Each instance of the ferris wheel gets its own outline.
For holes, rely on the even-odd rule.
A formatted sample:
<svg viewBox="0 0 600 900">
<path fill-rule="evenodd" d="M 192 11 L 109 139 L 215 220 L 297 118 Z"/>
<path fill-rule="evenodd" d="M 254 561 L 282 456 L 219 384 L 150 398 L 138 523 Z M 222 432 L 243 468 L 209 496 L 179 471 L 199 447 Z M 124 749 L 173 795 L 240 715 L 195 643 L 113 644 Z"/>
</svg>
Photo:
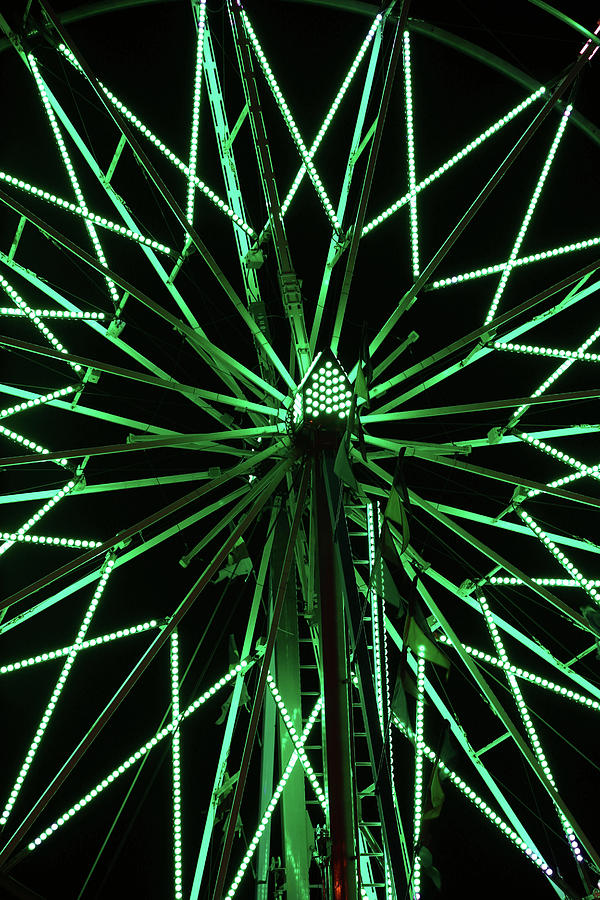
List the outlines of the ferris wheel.
<svg viewBox="0 0 600 900">
<path fill-rule="evenodd" d="M 597 719 L 600 709 L 600 596 L 596 438 L 599 259 L 593 193 L 600 133 L 578 108 L 578 98 L 595 83 L 598 35 L 554 10 L 534 11 L 559 36 L 544 56 L 552 75 L 543 81 L 449 27 L 420 19 L 418 3 L 341 3 L 333 9 L 291 4 L 110 3 L 58 14 L 46 0 L 33 0 L 14 21 L 2 16 L 6 130 L 0 162 L 3 391 L 0 652 L 6 747 L 0 802 L 0 886 L 10 896 L 115 897 L 112 877 L 128 878 L 123 896 L 396 900 L 446 895 L 481 896 L 481 869 L 492 867 L 490 894 L 518 880 L 537 896 L 592 897 L 600 882 L 592 797 L 598 786 Z"/>
</svg>

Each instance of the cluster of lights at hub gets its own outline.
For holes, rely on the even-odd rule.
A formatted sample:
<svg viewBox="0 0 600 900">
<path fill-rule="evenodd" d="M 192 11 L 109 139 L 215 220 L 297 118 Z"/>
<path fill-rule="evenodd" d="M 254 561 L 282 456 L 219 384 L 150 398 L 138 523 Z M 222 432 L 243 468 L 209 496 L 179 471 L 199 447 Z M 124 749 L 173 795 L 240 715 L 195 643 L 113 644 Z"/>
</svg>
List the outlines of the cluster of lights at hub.
<svg viewBox="0 0 600 900">
<path fill-rule="evenodd" d="M 170 635 L 171 698 L 172 708 L 172 790 L 173 812 L 173 842 L 174 864 L 174 892 L 175 900 L 183 900 L 182 853 L 181 779 L 181 739 L 179 726 L 180 718 L 179 687 L 179 647 L 178 634 L 176 630 Z"/>
<path fill-rule="evenodd" d="M 562 587 L 580 587 L 579 583 L 573 579 L 567 579 L 548 577 L 537 577 L 530 579 L 536 583 L 543 586 Z M 520 585 L 524 584 L 522 579 L 511 576 L 490 576 L 489 583 L 493 585 Z M 588 580 L 588 583 L 595 587 L 600 587 L 600 580 Z"/>
<path fill-rule="evenodd" d="M 229 217 L 237 226 L 241 228 L 251 237 L 256 238 L 256 232 L 233 211 L 221 198 L 196 176 L 190 173 L 189 167 L 171 150 L 130 110 L 99 80 L 99 86 L 107 98 L 124 117 L 129 121 L 172 163 L 187 177 L 192 179 L 194 184 L 212 203 Z M 82 71 L 76 59 L 66 45 L 61 44 L 57 47 L 78 71 Z"/>
<path fill-rule="evenodd" d="M 294 750 L 261 819 L 254 835 L 249 843 L 245 854 L 229 889 L 224 900 L 232 900 L 237 891 L 254 853 L 277 805 L 286 784 L 298 759 L 298 751 Z M 321 710 L 323 699 L 319 698 L 307 721 L 300 738 L 300 743 L 303 747 Z"/>
<path fill-rule="evenodd" d="M 111 784 L 145 756 L 150 751 L 173 732 L 173 722 L 169 722 L 166 726 L 157 733 L 103 779 L 92 789 L 28 844 L 28 849 L 32 852 L 68 821 L 91 802 Z M 239 674 L 253 664 L 254 660 L 249 658 L 242 660 L 231 669 L 181 713 L 179 717 L 180 722 L 187 718 L 210 699 Z"/>
<path fill-rule="evenodd" d="M 405 31 L 403 37 L 403 58 L 405 97 L 405 115 L 406 119 L 408 178 L 409 185 L 410 231 L 413 277 L 416 281 L 419 275 L 419 243 L 417 213 L 417 202 L 415 156 L 415 150 L 411 72 L 410 37 L 409 32 Z"/>
<path fill-rule="evenodd" d="M 62 135 L 43 80 L 40 75 L 34 55 L 30 53 L 28 59 L 43 104 L 60 153 L 86 225 L 95 252 L 100 264 L 104 269 L 109 267 L 94 224 L 88 217 L 89 211 L 74 168 L 71 162 L 67 147 Z M 115 307 L 119 306 L 119 296 L 115 284 L 109 277 L 104 277 Z"/>
<path fill-rule="evenodd" d="M 382 18 L 381 14 L 377 14 L 330 108 L 308 152 L 308 157 L 312 160 L 317 151 L 350 84 L 378 28 Z M 282 217 L 286 213 L 306 173 L 306 167 L 302 165 L 281 207 Z"/>
<path fill-rule="evenodd" d="M 416 707 L 415 750 L 415 777 L 414 800 L 414 857 L 412 881 L 413 894 L 414 900 L 420 900 L 421 880 L 421 866 L 419 854 L 419 847 L 423 802 L 424 746 L 425 748 L 424 735 L 425 647 L 421 645 L 418 649 L 417 660 L 417 698 Z"/>
<path fill-rule="evenodd" d="M 498 815 L 494 811 L 460 776 L 446 765 L 443 760 L 437 758 L 436 752 L 427 745 L 423 745 L 423 753 L 433 763 L 437 763 L 439 769 L 480 811 L 488 820 L 495 824 L 504 835 L 514 844 L 548 877 L 553 876 L 553 871 L 537 853 Z M 394 722 L 399 729 L 410 741 L 413 737 L 403 722 L 394 713 Z"/>
<path fill-rule="evenodd" d="M 332 225 L 336 230 L 340 230 L 340 224 L 337 219 L 335 212 L 319 176 L 311 160 L 311 156 L 306 147 L 268 62 L 246 13 L 242 9 L 241 14 L 247 35 L 252 45 L 259 63 L 296 146 L 301 156 L 305 168 L 315 188 L 327 215 Z"/>
<path fill-rule="evenodd" d="M 298 756 L 318 800 L 322 807 L 326 815 L 327 813 L 327 799 L 320 785 L 313 768 L 309 761 L 300 738 L 297 733 L 290 716 L 283 702 L 283 700 L 274 680 L 270 674 L 267 675 L 267 681 L 273 697 L 281 715 Z"/>
<path fill-rule="evenodd" d="M 130 636 L 142 633 L 157 627 L 157 620 L 150 621 L 102 635 L 95 638 L 83 640 L 79 647 L 78 652 Z M 74 644 L 61 648 L 49 651 L 11 663 L 0 666 L 0 675 L 6 674 L 59 658 L 66 656 L 72 651 Z"/>
<path fill-rule="evenodd" d="M 510 673 L 515 676 L 559 695 L 581 705 L 596 711 L 600 711 L 600 702 L 590 697 L 560 685 L 546 678 L 528 671 L 471 646 L 462 644 L 463 650 L 473 657 Z M 451 641 L 441 633 L 438 638 L 442 643 L 453 646 Z"/>
<path fill-rule="evenodd" d="M 52 193 L 39 188 L 23 180 L 0 171 L 0 181 L 4 181 L 28 193 L 38 197 L 72 213 L 95 225 L 98 225 L 108 230 L 163 253 L 172 254 L 171 249 L 166 245 L 137 233 L 106 218 L 89 211 L 86 207 L 79 206 Z"/>
<path fill-rule="evenodd" d="M 71 480 L 61 488 L 51 497 L 17 530 L 16 534 L 20 535 L 24 535 L 42 519 L 42 518 L 74 489 L 77 483 L 75 480 Z M 6 552 L 14 543 L 9 541 L 0 545 L 0 555 Z M 0 425 L 0 434 L 4 428 Z M 66 460 L 63 461 L 66 465 Z"/>
<path fill-rule="evenodd" d="M 80 627 L 74 643 L 68 654 L 49 701 L 45 709 L 31 744 L 0 818 L 0 825 L 5 825 L 22 787 L 59 699 L 86 634 L 100 599 L 103 593 L 115 561 L 113 556 L 109 556 L 104 563 L 97 586 Z"/>
<path fill-rule="evenodd" d="M 513 267 L 519 267 L 568 253 L 600 245 L 600 237 L 591 238 L 521 257 L 514 260 Z M 508 263 L 504 262 L 455 275 L 446 277 L 430 283 L 428 289 L 437 289 L 495 274 L 500 274 L 507 267 Z M 497 349 L 504 349 L 503 345 Z"/>
<path fill-rule="evenodd" d="M 42 309 L 32 309 L 32 313 L 39 318 L 53 318 L 86 320 L 93 319 L 97 320 L 106 318 L 104 312 L 90 312 Z M 5 307 L 0 307 L 0 316 L 22 317 L 27 315 L 22 309 Z"/>
<path fill-rule="evenodd" d="M 562 114 L 561 119 L 529 204 L 528 208 L 523 220 L 509 258 L 502 272 L 499 284 L 496 290 L 492 303 L 485 320 L 486 325 L 490 323 L 494 317 L 519 253 L 520 248 L 525 236 L 552 164 L 572 110 L 572 106 L 568 105 Z"/>
<path fill-rule="evenodd" d="M 458 152 L 451 157 L 422 181 L 415 186 L 414 193 L 417 194 L 435 181 L 479 146 L 486 140 L 502 128 L 545 93 L 545 88 L 541 87 L 511 110 Z M 413 194 L 409 191 L 363 227 L 362 236 L 367 234 L 408 203 Z"/>
<path fill-rule="evenodd" d="M 531 397 L 536 398 L 544 394 L 560 376 L 566 372 L 575 362 L 575 359 L 566 359 L 551 375 L 547 377 L 537 389 L 532 393 Z M 589 347 L 593 343 L 600 337 L 600 325 L 588 337 L 576 351 L 577 353 L 587 351 Z M 527 404 L 522 404 L 515 412 L 511 418 L 509 423 L 509 427 L 513 427 L 523 413 L 528 408 Z"/>
<path fill-rule="evenodd" d="M 305 388 L 305 408 L 307 416 L 313 418 L 324 415 L 334 415 L 341 419 L 347 418 L 351 403 L 352 392 L 347 388 L 347 381 L 341 370 L 328 359 L 324 364 L 315 368 Z"/>
<path fill-rule="evenodd" d="M 79 385 L 71 385 L 52 391 L 46 394 L 11 406 L 0 410 L 0 419 L 2 419 L 31 408 L 42 405 L 64 396 L 71 394 L 79 389 Z"/>
<path fill-rule="evenodd" d="M 18 532 L 0 532 L 0 540 L 18 543 L 37 543 L 45 545 L 49 545 L 73 548 L 73 549 L 88 548 L 96 548 L 101 546 L 102 542 L 89 539 L 82 539 L 50 536 L 32 535 L 22 533 Z"/>
<path fill-rule="evenodd" d="M 193 223 L 194 213 L 195 189 L 194 179 L 196 174 L 198 143 L 198 132 L 203 62 L 204 39 L 206 20 L 206 0 L 199 0 L 198 9 L 196 59 L 193 96 L 192 121 L 190 144 L 186 217 L 189 223 Z"/>
<path fill-rule="evenodd" d="M 0 285 L 16 304 L 21 311 L 32 321 L 50 344 L 60 353 L 67 354 L 67 350 L 47 326 L 43 323 L 41 318 L 25 301 L 11 285 L 0 275 Z M 75 372 L 82 372 L 82 367 L 78 364 L 69 362 Z"/>
<path fill-rule="evenodd" d="M 479 591 L 478 599 L 497 653 L 500 660 L 524 726 L 537 759 L 549 784 L 557 791 L 557 786 L 522 694 L 521 690 L 515 675 L 508 670 L 510 664 L 500 635 L 490 610 L 489 605 L 483 593 Z M 557 806 L 557 811 L 564 831 L 573 853 L 578 862 L 583 861 L 581 850 L 572 827 L 563 812 Z"/>
<path fill-rule="evenodd" d="M 516 512 L 563 567 L 578 583 L 594 601 L 596 604 L 600 604 L 600 594 L 594 586 L 593 582 L 587 580 L 578 569 L 548 535 L 526 511 L 517 506 Z"/>
</svg>

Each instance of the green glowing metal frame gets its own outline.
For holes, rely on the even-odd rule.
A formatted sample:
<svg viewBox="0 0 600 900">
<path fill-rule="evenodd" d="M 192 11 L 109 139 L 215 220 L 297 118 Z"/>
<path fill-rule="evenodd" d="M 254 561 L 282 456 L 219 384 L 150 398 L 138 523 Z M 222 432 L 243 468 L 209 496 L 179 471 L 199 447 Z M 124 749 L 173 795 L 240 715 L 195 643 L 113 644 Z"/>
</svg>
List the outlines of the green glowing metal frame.
<svg viewBox="0 0 600 900">
<path fill-rule="evenodd" d="M 600 603 L 595 535 L 571 535 L 533 504 L 550 496 L 563 510 L 600 507 L 594 491 L 600 472 L 587 443 L 598 431 L 573 408 L 568 424 L 519 425 L 532 409 L 570 408 L 570 394 L 553 394 L 556 380 L 592 370 L 600 327 L 589 311 L 600 287 L 589 259 L 600 238 L 566 234 L 563 245 L 523 254 L 542 193 L 551 192 L 578 117 L 565 92 L 595 48 L 589 42 L 557 83 L 529 86 L 529 93 L 483 130 L 455 136 L 455 151 L 426 175 L 418 165 L 420 145 L 419 79 L 426 39 L 421 22 L 401 21 L 397 35 L 402 62 L 394 111 L 407 165 L 406 192 L 378 213 L 369 207 L 354 236 L 349 218 L 361 170 L 381 123 L 367 120 L 381 100 L 375 75 L 393 44 L 383 40 L 396 26 L 390 10 L 369 17 L 358 41 L 343 51 L 344 77 L 325 103 L 322 123 L 311 140 L 288 98 L 285 56 L 269 59 L 263 48 L 261 12 L 226 5 L 237 27 L 240 96 L 264 100 L 265 114 L 250 102 L 236 110 L 226 98 L 206 0 L 190 0 L 189 135 L 184 159 L 126 103 L 128 85 L 100 81 L 43 0 L 33 0 L 44 9 L 55 59 L 78 90 L 103 105 L 116 144 L 111 164 L 102 171 L 88 131 L 72 120 L 42 58 L 24 50 L 2 18 L 0 22 L 35 97 L 47 134 L 47 156 L 70 187 L 72 198 L 58 195 L 34 172 L 0 168 L 0 199 L 8 216 L 17 213 L 13 240 L 0 249 L 2 347 L 55 367 L 47 385 L 6 378 L 0 428 L 6 465 L 26 475 L 43 464 L 52 476 L 3 493 L 0 508 L 17 515 L 0 530 L 0 555 L 30 552 L 43 568 L 41 577 L 0 601 L 0 636 L 16 628 L 33 630 L 80 594 L 88 599 L 83 618 L 58 648 L 39 645 L 22 659 L 2 655 L 0 675 L 16 684 L 24 671 L 62 659 L 33 735 L 21 736 L 21 766 L 9 776 L 0 823 L 18 829 L 0 846 L 0 865 L 26 864 L 28 855 L 68 834 L 68 823 L 123 776 L 144 764 L 163 741 L 170 743 L 170 857 L 172 897 L 209 896 L 208 859 L 218 846 L 218 808 L 243 724 L 243 690 L 254 689 L 249 673 L 262 667 L 263 610 L 280 587 L 273 559 L 282 557 L 281 523 L 301 518 L 292 556 L 296 589 L 282 588 L 298 648 L 293 660 L 280 636 L 266 673 L 263 737 L 277 728 L 291 754 L 279 767 L 273 734 L 253 764 L 261 785 L 259 809 L 244 797 L 239 818 L 250 837 L 244 849 L 234 844 L 221 897 L 230 900 L 246 887 L 256 856 L 256 900 L 267 900 L 268 860 L 285 845 L 307 855 L 297 882 L 287 872 L 289 900 L 304 899 L 319 853 L 307 840 L 306 820 L 327 830 L 331 820 L 325 752 L 328 715 L 321 692 L 323 655 L 315 598 L 319 586 L 313 497 L 299 511 L 294 465 L 301 439 L 335 422 L 353 474 L 343 476 L 350 489 L 336 521 L 349 522 L 354 577 L 361 592 L 362 631 L 369 637 L 369 671 L 354 675 L 356 718 L 375 722 L 392 785 L 391 814 L 356 821 L 359 883 L 350 889 L 363 900 L 429 897 L 431 889 L 420 859 L 426 789 L 433 765 L 537 868 L 541 892 L 574 897 L 535 844 L 529 822 L 494 775 L 493 747 L 502 742 L 524 760 L 564 829 L 563 850 L 598 877 L 600 860 L 570 801 L 559 793 L 560 774 L 535 725 L 535 686 L 565 699 L 570 714 L 600 711 L 600 689 L 576 667 L 596 651 L 598 636 L 577 606 Z M 114 645 L 145 634 L 151 642 L 118 692 L 132 689 L 143 661 L 159 654 L 170 696 L 170 707 L 155 733 L 59 815 L 22 802 L 50 736 L 45 734 L 68 679 L 75 681 L 80 660 L 107 658 Z M 518 138 L 512 166 L 526 140 L 536 140 L 542 167 L 526 171 L 531 194 L 515 202 L 501 260 L 450 276 L 436 271 L 461 230 L 453 230 L 430 261 L 424 260 L 422 193 L 460 175 L 460 162 L 512 127 Z M 239 661 L 184 709 L 181 704 L 187 606 L 219 571 L 234 579 L 240 576 L 232 555 L 264 507 L 270 511 Z M 392 620 L 383 544 L 392 542 L 438 642 L 476 687 L 503 734 L 477 752 L 436 687 L 426 646 L 407 646 Z M 477 556 L 477 574 L 457 585 L 438 554 L 432 563 L 416 551 L 390 510 L 400 482 L 391 474 L 398 452 L 439 474 L 451 467 L 478 479 L 480 495 L 499 483 L 504 494 L 486 507 L 450 506 L 408 488 L 403 498 L 440 541 Z M 87 636 L 103 592 L 119 591 L 120 579 L 143 556 L 148 565 L 190 528 L 194 536 L 179 563 L 190 572 L 192 586 L 183 605 L 168 600 L 161 616 Z M 348 351 L 340 337 L 357 316 L 352 269 L 337 309 L 331 311 L 332 273 L 352 245 L 376 272 L 378 234 L 405 246 L 406 278 L 386 297 L 387 319 L 374 303 L 370 350 L 375 359 L 367 385 L 368 340 Z M 228 686 L 232 691 L 199 847 L 186 843 L 188 718 Z M 468 388 L 453 405 L 412 410 L 408 401 L 489 363 L 510 368 L 511 353 L 536 366 L 534 382 L 473 405 Z M 299 192 L 315 193 L 326 242 L 317 252 L 324 265 L 314 306 L 302 297 L 285 226 Z M 512 590 L 541 602 L 575 633 L 572 658 L 565 662 L 553 640 L 494 612 Z M 436 348 L 420 358 L 419 337 L 434 319 L 428 308 L 449 287 L 448 304 L 471 281 L 480 281 L 481 301 L 471 324 L 448 336 L 435 334 Z M 184 285 L 195 254 L 202 258 L 251 350 L 234 349 Z M 51 279 L 28 253 L 23 230 L 39 232 L 94 280 L 96 304 Z M 170 390 L 185 409 L 180 429 L 132 417 L 119 403 L 122 383 Z M 115 519 L 109 533 L 96 534 L 95 501 L 159 494 L 156 487 L 188 491 L 136 524 Z M 184 384 L 128 323 L 132 307 L 143 305 L 158 335 L 170 328 L 195 362 Z M 173 228 L 154 235 L 118 182 L 123 151 L 132 154 Z M 97 459 L 158 455 L 167 450 L 185 460 L 182 472 L 160 462 L 153 477 L 102 478 Z M 427 742 L 444 719 L 493 801 L 481 797 Z M 414 729 L 393 712 L 391 678 L 400 657 L 415 675 Z M 64 446 L 58 425 L 47 441 L 38 425 L 51 419 L 97 425 L 107 437 L 94 446 Z M 352 123 L 335 180 L 318 154 L 342 108 Z M 165 302 L 144 293 L 110 260 L 116 247 L 147 268 Z M 282 120 L 296 175 L 279 202 L 276 131 Z M 232 231 L 231 280 L 212 253 L 210 215 Z M 241 129 L 254 146 L 265 203 L 257 209 L 238 139 Z M 272 287 L 260 271 L 268 242 L 274 243 L 284 315 L 272 308 Z M 481 637 L 478 649 L 460 640 L 462 618 L 446 619 L 439 599 L 448 593 Z M 562 348 L 561 324 L 568 315 L 587 319 L 586 339 L 575 349 Z M 210 186 L 203 179 L 206 134 L 213 131 L 223 183 Z M 554 573 L 535 577 L 505 551 L 512 540 L 516 559 L 535 547 Z M 541 291 L 515 298 L 510 275 L 529 265 Z M 85 537 L 51 524 L 56 507 L 89 523 Z M 552 286 L 543 263 L 580 259 L 585 263 Z M 487 670 L 503 676 L 522 725 L 496 695 Z M 422 418 L 443 426 L 427 440 L 412 439 L 411 424 Z M 468 416 L 493 409 L 498 415 L 492 431 L 483 436 Z M 455 441 L 440 439 L 450 412 L 470 434 Z M 547 482 L 536 477 L 539 453 L 563 467 Z M 518 470 L 484 458 L 507 447 L 519 455 Z M 377 772 L 356 735 L 352 752 L 357 767 Z M 533 658 L 526 668 L 510 661 L 505 639 Z M 395 859 L 387 847 L 390 833 L 398 834 L 403 858 Z M 287 793 L 303 800 L 295 815 L 284 809 Z M 410 784 L 411 808 L 402 808 L 401 779 Z M 203 575 L 193 569 L 201 552 L 212 555 Z M 82 186 L 97 182 L 93 212 Z M 375 707 L 371 721 L 365 679 L 371 684 Z M 536 128 L 550 115 L 545 145 Z M 414 305 L 415 331 L 402 327 Z M 276 834 L 283 817 L 294 836 Z M 541 368 L 551 357 L 560 364 L 549 373 Z M 290 328 L 283 340 L 278 317 Z M 556 346 L 546 335 L 556 326 Z M 402 353 L 418 354 L 404 365 Z"/>
</svg>

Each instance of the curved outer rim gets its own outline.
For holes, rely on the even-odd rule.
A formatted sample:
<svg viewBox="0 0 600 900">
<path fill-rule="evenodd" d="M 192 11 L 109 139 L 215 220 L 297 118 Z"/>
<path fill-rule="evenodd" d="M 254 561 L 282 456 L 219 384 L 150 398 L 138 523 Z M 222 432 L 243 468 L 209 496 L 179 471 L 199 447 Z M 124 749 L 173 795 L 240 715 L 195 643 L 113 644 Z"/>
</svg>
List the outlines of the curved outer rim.
<svg viewBox="0 0 600 900">
<path fill-rule="evenodd" d="M 408 19 L 408 26 L 410 30 L 424 35 L 453 48 L 510 78 L 531 92 L 538 89 L 541 84 L 518 68 L 490 51 L 485 50 L 477 45 L 446 30 L 417 19 Z M 99 0 L 59 14 L 60 21 L 64 24 L 79 22 L 104 14 L 167 2 L 181 2 L 181 0 Z M 336 8 L 361 15 L 372 15 L 375 7 L 364 0 L 282 0 L 282 2 L 299 2 Z M 590 139 L 600 146 L 600 128 L 574 109 L 571 119 Z M 600 43 L 599 38 L 552 7 L 530 0 L 534 5 L 538 6 L 595 42 Z M 0 52 L 10 47 L 10 42 L 7 38 L 0 40 Z M 559 101 L 558 108 L 564 108 L 564 101 Z"/>
</svg>

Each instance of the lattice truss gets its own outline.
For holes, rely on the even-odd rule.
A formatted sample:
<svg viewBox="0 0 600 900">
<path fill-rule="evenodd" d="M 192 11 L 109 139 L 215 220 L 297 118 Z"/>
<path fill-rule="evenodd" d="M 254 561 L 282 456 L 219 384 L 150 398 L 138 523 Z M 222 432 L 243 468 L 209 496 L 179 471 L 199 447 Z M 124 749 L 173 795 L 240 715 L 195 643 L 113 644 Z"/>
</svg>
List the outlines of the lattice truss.
<svg viewBox="0 0 600 900">
<path fill-rule="evenodd" d="M 572 61 L 547 85 L 500 76 L 494 102 L 468 98 L 425 153 L 428 79 L 437 52 L 452 59 L 445 73 L 482 72 L 492 56 L 434 42 L 441 33 L 396 7 L 362 18 L 336 12 L 341 30 L 326 43 L 336 62 L 316 77 L 294 70 L 262 4 L 231 2 L 212 20 L 204 0 L 191 0 L 180 54 L 153 58 L 157 70 L 172 73 L 174 90 L 148 90 L 132 56 L 129 84 L 84 23 L 65 26 L 46 0 L 33 0 L 25 23 L 1 21 L 8 47 L 1 59 L 15 90 L 0 158 L 2 334 L 4 353 L 1 553 L 7 586 L 0 606 L 7 762 L 3 769 L 1 878 L 26 882 L 50 870 L 52 856 L 97 820 L 102 835 L 61 896 L 86 896 L 129 812 L 130 797 L 160 763 L 170 774 L 148 796 L 165 840 L 148 864 L 164 897 L 225 897 L 320 896 L 346 858 L 351 898 L 435 897 L 435 880 L 453 878 L 434 850 L 460 817 L 543 894 L 577 898 L 591 892 L 600 874 L 600 859 L 587 832 L 595 818 L 582 785 L 596 785 L 600 629 L 597 526 L 599 464 L 596 423 L 598 343 L 598 235 L 586 229 L 593 203 L 579 166 L 599 153 L 593 127 L 577 112 L 575 86 L 598 75 L 590 61 L 599 40 L 566 29 Z M 342 857 L 340 833 L 353 842 Z"/>
</svg>

